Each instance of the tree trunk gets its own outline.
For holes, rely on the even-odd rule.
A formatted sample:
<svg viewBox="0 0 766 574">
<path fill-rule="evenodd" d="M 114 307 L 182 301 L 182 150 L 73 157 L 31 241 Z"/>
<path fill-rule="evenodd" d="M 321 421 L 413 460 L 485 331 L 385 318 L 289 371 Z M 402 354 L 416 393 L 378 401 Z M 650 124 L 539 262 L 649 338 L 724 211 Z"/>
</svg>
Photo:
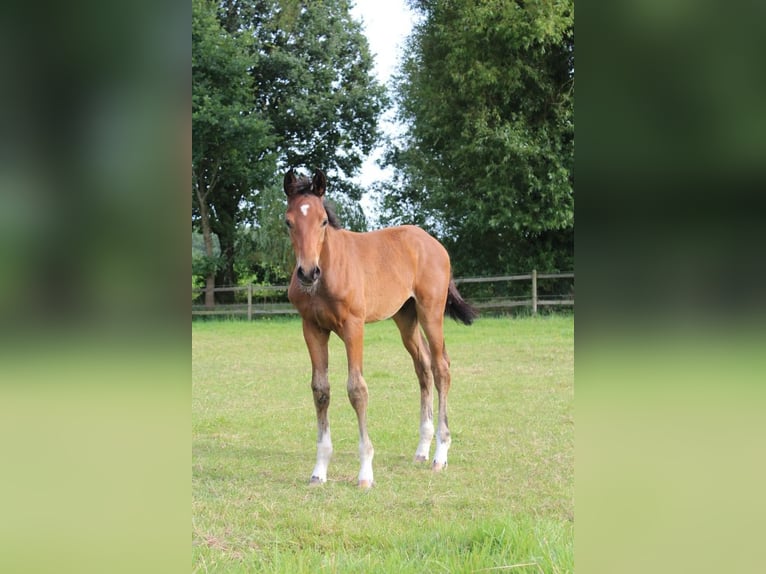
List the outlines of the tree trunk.
<svg viewBox="0 0 766 574">
<path fill-rule="evenodd" d="M 215 277 L 214 273 L 206 276 L 205 291 L 205 306 L 209 308 L 214 307 L 215 302 L 214 297 Z"/>
<path fill-rule="evenodd" d="M 216 274 L 217 284 L 223 286 L 237 286 L 238 278 L 234 266 L 235 244 L 234 246 L 235 237 L 229 233 L 230 229 L 226 229 L 224 233 L 217 233 L 221 251 L 221 262 Z M 219 293 L 218 302 L 223 303 L 230 304 L 235 302 L 235 293 L 229 291 Z"/>
<path fill-rule="evenodd" d="M 209 216 L 209 210 L 203 199 L 199 204 L 200 217 L 206 255 L 211 261 L 214 255 L 213 248 L 212 234 Z M 215 304 L 214 294 L 215 280 L 215 270 L 207 274 L 205 280 L 205 307 L 212 308 Z"/>
<path fill-rule="evenodd" d="M 215 210 L 216 217 L 211 220 L 211 231 L 216 234 L 220 249 L 220 259 L 218 268 L 216 272 L 216 284 L 220 286 L 237 286 L 237 275 L 234 267 L 236 247 L 236 215 L 243 194 L 232 190 L 223 190 L 224 192 L 217 195 L 210 201 Z M 235 292 L 225 291 L 218 294 L 217 299 L 218 303 L 235 303 Z"/>
</svg>

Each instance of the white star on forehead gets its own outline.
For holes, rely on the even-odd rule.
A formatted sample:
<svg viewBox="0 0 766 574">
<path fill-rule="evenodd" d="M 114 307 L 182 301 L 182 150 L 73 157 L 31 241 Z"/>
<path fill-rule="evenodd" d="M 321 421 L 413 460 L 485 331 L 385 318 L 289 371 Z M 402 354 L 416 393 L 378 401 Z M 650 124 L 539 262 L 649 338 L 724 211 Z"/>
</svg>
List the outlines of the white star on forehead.
<svg viewBox="0 0 766 574">
<path fill-rule="evenodd" d="M 310 205 L 308 204 L 304 204 L 300 206 L 300 209 L 303 215 L 306 216 L 310 207 Z"/>
</svg>

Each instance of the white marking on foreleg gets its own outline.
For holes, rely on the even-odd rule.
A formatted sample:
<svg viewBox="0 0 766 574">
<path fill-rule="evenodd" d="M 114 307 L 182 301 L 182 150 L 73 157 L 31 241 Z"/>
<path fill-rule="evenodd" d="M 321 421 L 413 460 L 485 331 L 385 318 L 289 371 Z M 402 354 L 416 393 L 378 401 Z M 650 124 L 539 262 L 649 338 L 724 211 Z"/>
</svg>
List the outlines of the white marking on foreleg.
<svg viewBox="0 0 766 574">
<path fill-rule="evenodd" d="M 333 450 L 330 432 L 328 428 L 322 435 L 320 439 L 317 443 L 317 458 L 315 467 L 312 473 L 311 480 L 312 483 L 322 483 L 326 482 L 327 476 L 327 471 Z"/>
</svg>

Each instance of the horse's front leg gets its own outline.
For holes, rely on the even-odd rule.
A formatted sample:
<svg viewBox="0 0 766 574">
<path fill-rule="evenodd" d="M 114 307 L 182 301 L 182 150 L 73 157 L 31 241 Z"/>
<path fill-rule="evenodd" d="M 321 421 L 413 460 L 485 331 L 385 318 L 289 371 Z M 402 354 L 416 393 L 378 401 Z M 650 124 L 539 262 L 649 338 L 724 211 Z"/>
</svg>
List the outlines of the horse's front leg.
<svg viewBox="0 0 766 574">
<path fill-rule="evenodd" d="M 329 332 L 308 321 L 304 320 L 303 325 L 304 336 L 309 352 L 312 364 L 312 376 L 311 385 L 316 411 L 318 432 L 317 433 L 317 457 L 316 462 L 309 484 L 316 485 L 326 482 L 327 476 L 327 471 L 333 450 L 330 432 L 328 413 L 330 398 L 330 388 L 328 374 L 328 346 Z"/>
<path fill-rule="evenodd" d="M 349 321 L 344 326 L 342 336 L 346 347 L 348 362 L 348 375 L 347 390 L 350 401 L 357 415 L 359 430 L 359 450 L 361 463 L 358 478 L 358 486 L 363 489 L 370 488 L 374 483 L 372 465 L 374 450 L 367 431 L 367 417 L 368 389 L 362 373 L 363 355 L 364 321 Z"/>
</svg>

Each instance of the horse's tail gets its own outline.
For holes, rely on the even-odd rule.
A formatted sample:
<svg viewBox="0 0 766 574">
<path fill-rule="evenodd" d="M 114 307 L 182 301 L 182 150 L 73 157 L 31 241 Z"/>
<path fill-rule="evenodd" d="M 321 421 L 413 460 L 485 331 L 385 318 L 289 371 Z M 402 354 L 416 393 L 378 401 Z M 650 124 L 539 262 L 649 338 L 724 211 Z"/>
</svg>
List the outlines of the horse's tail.
<svg viewBox="0 0 766 574">
<path fill-rule="evenodd" d="M 464 300 L 460 294 L 455 284 L 454 280 L 450 280 L 445 310 L 445 314 L 449 315 L 454 320 L 459 321 L 469 326 L 478 315 L 478 311 Z"/>
</svg>

